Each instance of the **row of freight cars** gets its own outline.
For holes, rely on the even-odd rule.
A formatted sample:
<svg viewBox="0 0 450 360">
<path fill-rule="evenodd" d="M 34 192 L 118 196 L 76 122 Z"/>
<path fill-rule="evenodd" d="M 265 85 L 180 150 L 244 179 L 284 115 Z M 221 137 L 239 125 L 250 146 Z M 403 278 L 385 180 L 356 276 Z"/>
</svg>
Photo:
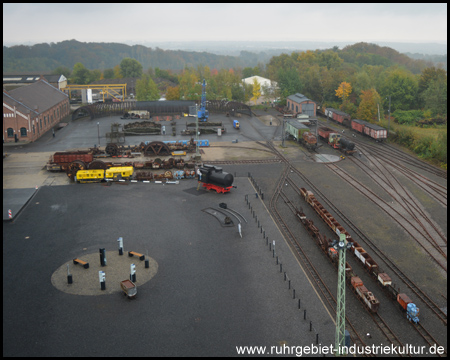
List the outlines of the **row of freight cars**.
<svg viewBox="0 0 450 360">
<path fill-rule="evenodd" d="M 350 128 L 355 131 L 368 136 L 378 141 L 382 141 L 387 138 L 387 133 L 386 129 L 378 125 L 370 123 L 364 120 L 352 119 L 350 115 L 342 111 L 331 108 L 327 108 L 323 111 L 326 117 L 335 121 L 345 126 Z"/>
<path fill-rule="evenodd" d="M 286 132 L 289 136 L 289 137 L 302 144 L 310 150 L 316 150 L 319 146 L 317 137 L 312 133 L 308 127 L 297 120 L 291 120 L 286 122 Z M 355 144 L 341 135 L 334 130 L 326 127 L 319 127 L 317 130 L 318 136 L 334 148 L 338 149 L 348 155 L 352 155 L 355 151 Z"/>
<path fill-rule="evenodd" d="M 347 242 L 351 244 L 350 252 L 359 260 L 363 267 L 372 277 L 376 278 L 383 290 L 398 303 L 402 310 L 406 312 L 406 316 L 409 321 L 417 324 L 419 321 L 419 309 L 407 295 L 398 291 L 393 285 L 389 275 L 381 271 L 378 265 L 364 249 L 357 242 L 353 240 L 351 236 L 325 208 L 320 203 L 311 192 L 304 188 L 300 188 L 301 196 L 315 211 L 336 235 L 345 234 Z M 371 310 L 377 309 L 376 302 L 373 302 L 374 307 L 370 307 L 367 301 L 369 296 L 362 287 L 357 292 Z M 349 273 L 351 283 L 355 291 L 363 284 L 356 280 L 351 281 L 352 277 Z M 323 242 L 323 244 L 319 244 L 326 252 L 331 246 L 331 242 Z"/>
<path fill-rule="evenodd" d="M 299 219 L 316 242 L 319 247 L 334 265 L 337 266 L 339 262 L 339 253 L 333 246 L 335 242 L 320 233 L 318 229 L 314 224 L 312 220 L 307 219 L 304 213 L 301 211 L 297 213 L 297 218 Z M 360 298 L 369 311 L 375 313 L 378 311 L 379 303 L 378 299 L 370 292 L 353 270 L 351 266 L 346 261 L 345 268 L 345 276 L 347 281 L 351 287 L 352 291 Z"/>
</svg>

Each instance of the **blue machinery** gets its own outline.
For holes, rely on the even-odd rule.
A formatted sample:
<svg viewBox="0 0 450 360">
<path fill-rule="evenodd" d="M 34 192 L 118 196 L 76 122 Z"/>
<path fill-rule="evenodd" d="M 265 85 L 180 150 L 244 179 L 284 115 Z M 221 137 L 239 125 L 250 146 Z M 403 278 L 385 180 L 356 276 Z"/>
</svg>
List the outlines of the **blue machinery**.
<svg viewBox="0 0 450 360">
<path fill-rule="evenodd" d="M 201 106 L 199 111 L 198 112 L 198 120 L 202 122 L 206 122 L 208 119 L 209 115 L 209 111 L 205 109 L 206 103 L 206 82 L 204 78 L 203 82 L 202 87 Z"/>
</svg>

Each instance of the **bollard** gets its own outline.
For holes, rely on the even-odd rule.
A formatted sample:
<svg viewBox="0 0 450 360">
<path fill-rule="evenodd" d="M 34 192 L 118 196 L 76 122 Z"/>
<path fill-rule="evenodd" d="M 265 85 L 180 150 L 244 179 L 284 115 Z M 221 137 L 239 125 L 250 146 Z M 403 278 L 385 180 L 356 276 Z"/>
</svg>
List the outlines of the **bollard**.
<svg viewBox="0 0 450 360">
<path fill-rule="evenodd" d="M 105 282 L 105 272 L 101 271 L 99 271 L 99 279 L 101 287 L 101 290 L 105 290 L 106 289 Z"/>
<path fill-rule="evenodd" d="M 265 237 L 265 229 L 263 232 L 263 237 Z"/>
<path fill-rule="evenodd" d="M 264 194 L 262 193 L 261 195 L 261 199 L 264 200 Z"/>
<path fill-rule="evenodd" d="M 264 232 L 263 231 L 262 225 L 261 228 L 260 233 Z"/>
<path fill-rule="evenodd" d="M 145 268 L 149 268 L 149 259 L 146 259 L 145 262 Z"/>
<path fill-rule="evenodd" d="M 119 237 L 117 241 L 118 241 L 119 245 L 119 255 L 123 255 L 123 238 L 121 237 Z"/>
<path fill-rule="evenodd" d="M 266 245 L 268 245 L 269 241 L 267 236 L 266 239 Z"/>
<path fill-rule="evenodd" d="M 316 337 L 316 344 L 319 344 L 319 335 L 317 332 Z"/>
<path fill-rule="evenodd" d="M 278 259 L 278 255 L 276 258 L 276 264 L 278 265 L 279 264 Z"/>
<path fill-rule="evenodd" d="M 106 266 L 106 255 L 105 248 L 101 248 L 99 249 L 100 257 L 100 265 L 102 266 Z"/>
<path fill-rule="evenodd" d="M 271 251 L 271 243 L 269 243 L 269 251 Z"/>
<path fill-rule="evenodd" d="M 135 264 L 131 264 L 130 267 L 130 279 L 132 282 L 136 282 L 136 275 Z"/>
<path fill-rule="evenodd" d="M 271 250 L 273 251 L 273 259 L 275 257 L 274 253 L 275 255 L 275 249 Z"/>
<path fill-rule="evenodd" d="M 72 284 L 73 282 L 72 276 L 69 271 L 69 264 L 67 264 L 67 276 L 68 284 Z"/>
<path fill-rule="evenodd" d="M 304 311 L 304 318 L 306 321 L 306 308 Z"/>
<path fill-rule="evenodd" d="M 299 297 L 298 302 L 298 309 L 302 308 L 301 307 L 301 301 Z"/>
<path fill-rule="evenodd" d="M 295 289 L 293 289 L 293 299 L 295 299 Z"/>
<path fill-rule="evenodd" d="M 284 281 L 286 281 L 287 277 L 286 276 L 286 272 L 284 272 Z"/>
<path fill-rule="evenodd" d="M 289 278 L 288 283 L 288 289 L 291 289 L 291 281 Z M 295 297 L 295 289 L 294 291 L 294 299 Z"/>
<path fill-rule="evenodd" d="M 312 321 L 310 321 L 310 331 L 312 331 Z"/>
<path fill-rule="evenodd" d="M 280 272 L 282 272 L 282 263 L 280 263 Z"/>
</svg>

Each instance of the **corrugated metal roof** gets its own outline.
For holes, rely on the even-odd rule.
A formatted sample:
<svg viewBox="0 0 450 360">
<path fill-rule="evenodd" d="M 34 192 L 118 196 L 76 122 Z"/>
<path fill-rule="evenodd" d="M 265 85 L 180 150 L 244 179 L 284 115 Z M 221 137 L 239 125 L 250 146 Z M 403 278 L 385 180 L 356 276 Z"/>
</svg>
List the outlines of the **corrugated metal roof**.
<svg viewBox="0 0 450 360">
<path fill-rule="evenodd" d="M 312 101 L 312 100 L 308 98 L 304 95 L 300 93 L 296 93 L 296 94 L 288 96 L 287 99 L 289 99 L 297 103 L 301 103 L 307 101 Z"/>
<path fill-rule="evenodd" d="M 21 83 L 25 84 L 37 82 L 40 78 L 42 76 L 38 75 L 27 74 L 25 75 L 5 75 L 4 73 L 3 78 L 3 84 L 12 84 Z M 50 83 L 57 83 L 61 81 L 68 80 L 62 75 L 54 75 L 48 74 L 50 75 L 43 75 L 44 78 Z"/>
<path fill-rule="evenodd" d="M 286 122 L 297 129 L 309 129 L 306 125 L 302 124 L 299 120 L 290 120 Z"/>
<path fill-rule="evenodd" d="M 19 87 L 9 92 L 10 96 L 18 101 L 18 99 L 22 99 L 21 103 L 31 109 L 35 109 L 36 105 L 38 108 L 38 112 L 41 113 L 49 109 L 63 101 L 69 97 L 61 91 L 44 80 L 40 80 L 34 83 L 33 83 L 28 86 Z"/>
</svg>

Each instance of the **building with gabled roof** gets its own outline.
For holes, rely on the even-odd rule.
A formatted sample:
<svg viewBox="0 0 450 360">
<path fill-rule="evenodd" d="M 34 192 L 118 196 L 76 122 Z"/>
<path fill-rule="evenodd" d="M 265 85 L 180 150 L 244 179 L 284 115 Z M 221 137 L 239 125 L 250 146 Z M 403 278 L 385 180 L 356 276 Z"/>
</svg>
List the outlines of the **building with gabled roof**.
<svg viewBox="0 0 450 360">
<path fill-rule="evenodd" d="M 57 75 L 53 74 L 21 73 L 3 73 L 3 87 L 9 91 L 19 87 L 29 85 L 38 81 L 43 77 L 48 83 L 59 89 L 63 88 L 67 86 L 67 78 L 61 74 Z"/>
<path fill-rule="evenodd" d="M 41 78 L 41 79 L 27 86 L 23 86 L 10 91 L 3 90 L 3 142 L 23 141 L 32 142 L 39 138 L 46 132 L 51 129 L 70 113 L 70 108 L 68 96 L 58 89 Z"/>
<path fill-rule="evenodd" d="M 316 117 L 317 103 L 309 99 L 304 95 L 300 93 L 296 93 L 287 97 L 287 106 L 290 111 L 294 114 L 305 114 L 311 117 Z"/>
</svg>

